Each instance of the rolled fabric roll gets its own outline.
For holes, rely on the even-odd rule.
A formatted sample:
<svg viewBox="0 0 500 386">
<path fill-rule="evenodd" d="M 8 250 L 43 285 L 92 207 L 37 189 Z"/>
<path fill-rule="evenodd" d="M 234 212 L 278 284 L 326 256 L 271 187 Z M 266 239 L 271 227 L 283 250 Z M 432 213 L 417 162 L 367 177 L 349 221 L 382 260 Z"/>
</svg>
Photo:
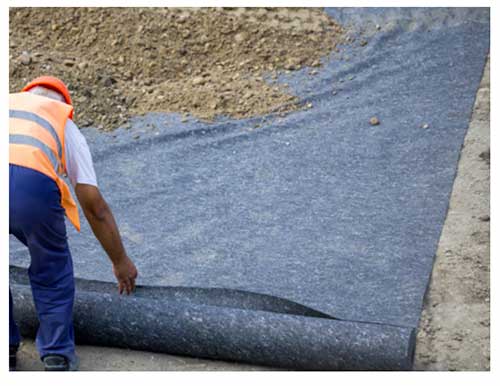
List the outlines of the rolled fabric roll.
<svg viewBox="0 0 500 386">
<path fill-rule="evenodd" d="M 119 347 L 195 357 L 242 362 L 293 369 L 310 370 L 408 370 L 412 367 L 415 344 L 415 329 L 381 324 L 340 320 L 325 316 L 308 316 L 312 311 L 299 305 L 283 308 L 278 298 L 273 305 L 271 296 L 264 302 L 258 295 L 250 294 L 245 298 L 242 291 L 231 296 L 231 291 L 217 292 L 195 289 L 148 287 L 139 287 L 137 293 L 131 296 L 119 296 L 114 285 L 110 283 L 78 279 L 74 311 L 75 332 L 77 343 Z M 14 313 L 23 335 L 34 337 L 38 323 L 25 273 L 20 270 L 11 275 L 11 286 L 15 307 Z"/>
</svg>

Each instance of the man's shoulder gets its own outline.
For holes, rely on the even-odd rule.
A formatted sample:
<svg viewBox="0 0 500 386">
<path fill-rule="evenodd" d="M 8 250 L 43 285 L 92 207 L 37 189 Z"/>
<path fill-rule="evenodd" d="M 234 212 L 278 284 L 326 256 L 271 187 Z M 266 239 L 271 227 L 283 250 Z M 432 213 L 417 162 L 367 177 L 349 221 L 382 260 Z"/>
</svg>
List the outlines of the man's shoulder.
<svg viewBox="0 0 500 386">
<path fill-rule="evenodd" d="M 78 126 L 77 126 L 69 117 L 66 122 L 66 130 L 70 129 L 71 130 L 79 130 Z"/>
<path fill-rule="evenodd" d="M 66 122 L 65 129 L 65 138 L 66 138 L 65 142 L 67 143 L 74 144 L 75 146 L 79 145 L 83 146 L 87 144 L 85 138 L 76 124 L 72 120 L 68 118 Z"/>
</svg>

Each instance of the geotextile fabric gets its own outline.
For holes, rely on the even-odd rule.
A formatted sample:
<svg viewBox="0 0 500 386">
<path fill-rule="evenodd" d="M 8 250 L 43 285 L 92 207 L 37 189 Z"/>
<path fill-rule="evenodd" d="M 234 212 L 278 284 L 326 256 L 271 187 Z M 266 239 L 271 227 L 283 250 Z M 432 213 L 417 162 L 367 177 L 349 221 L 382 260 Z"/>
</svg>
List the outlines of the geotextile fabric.
<svg viewBox="0 0 500 386">
<path fill-rule="evenodd" d="M 281 117 L 277 115 L 241 120 L 219 119 L 211 124 L 191 119 L 182 123 L 179 115 L 154 113 L 133 120 L 132 128 L 103 133 L 91 128 L 84 130 L 92 151 L 101 189 L 115 213 L 128 252 L 138 265 L 140 286 L 133 297 L 118 297 L 107 258 L 85 223 L 80 235 L 68 229 L 77 280 L 75 311 L 75 333 L 81 342 L 301 369 L 407 370 L 412 368 L 416 330 L 452 188 L 461 149 L 489 48 L 489 9 L 403 8 L 348 8 L 326 10 L 357 37 L 355 42 L 342 48 L 341 53 L 325 58 L 316 75 L 309 75 L 310 68 L 280 76 L 279 81 L 290 85 L 308 108 Z M 29 334 L 36 324 L 23 267 L 27 266 L 26 250 L 11 242 L 11 286 L 21 327 Z M 373 126 L 368 121 L 375 115 L 381 123 Z"/>
</svg>

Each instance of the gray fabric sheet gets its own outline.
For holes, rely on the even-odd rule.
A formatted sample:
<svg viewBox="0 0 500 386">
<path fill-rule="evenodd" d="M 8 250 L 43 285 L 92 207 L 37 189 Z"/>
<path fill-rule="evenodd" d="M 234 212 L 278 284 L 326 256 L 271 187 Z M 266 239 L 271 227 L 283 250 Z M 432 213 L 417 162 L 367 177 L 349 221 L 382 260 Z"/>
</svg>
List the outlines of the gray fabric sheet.
<svg viewBox="0 0 500 386">
<path fill-rule="evenodd" d="M 458 162 L 458 158 L 489 47 L 489 9 L 474 8 L 360 9 L 327 9 L 331 15 L 369 42 L 366 46 L 346 46 L 339 55 L 324 58 L 324 65 L 315 76 L 308 75 L 308 69 L 282 76 L 279 81 L 288 83 L 305 103 L 311 102 L 313 107 L 281 117 L 271 116 L 244 120 L 221 118 L 211 125 L 192 119 L 182 124 L 178 115 L 153 113 L 134 119 L 131 130 L 121 129 L 111 134 L 83 129 L 92 150 L 100 187 L 113 209 L 130 255 L 137 263 L 142 286 L 134 298 L 124 299 L 114 295 L 112 272 L 104 254 L 84 220 L 80 236 L 68 226 L 68 234 L 79 284 L 76 309 L 77 333 L 81 341 L 229 360 L 236 360 L 294 368 L 335 369 L 411 369 L 415 334 Z M 15 270 L 10 282 L 15 288 L 16 307 L 25 332 L 33 331 L 35 323 L 23 272 Z M 30 263 L 24 246 L 11 241 L 10 265 L 25 267 Z M 370 126 L 369 119 L 375 115 L 382 121 L 379 126 Z"/>
</svg>

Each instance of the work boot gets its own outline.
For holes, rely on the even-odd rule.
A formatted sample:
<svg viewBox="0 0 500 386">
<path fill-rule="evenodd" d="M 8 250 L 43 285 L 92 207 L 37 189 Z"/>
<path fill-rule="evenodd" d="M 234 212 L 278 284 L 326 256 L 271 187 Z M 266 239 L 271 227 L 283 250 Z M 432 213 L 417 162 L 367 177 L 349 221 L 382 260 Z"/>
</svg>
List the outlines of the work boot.
<svg viewBox="0 0 500 386">
<path fill-rule="evenodd" d="M 56 354 L 50 354 L 43 357 L 42 360 L 44 364 L 45 371 L 77 371 L 78 367 L 78 360 L 70 361 L 64 356 Z"/>
<path fill-rule="evenodd" d="M 10 371 L 14 371 L 16 370 L 17 360 L 17 353 L 19 346 L 17 345 L 10 345 L 9 348 L 9 369 Z"/>
</svg>

